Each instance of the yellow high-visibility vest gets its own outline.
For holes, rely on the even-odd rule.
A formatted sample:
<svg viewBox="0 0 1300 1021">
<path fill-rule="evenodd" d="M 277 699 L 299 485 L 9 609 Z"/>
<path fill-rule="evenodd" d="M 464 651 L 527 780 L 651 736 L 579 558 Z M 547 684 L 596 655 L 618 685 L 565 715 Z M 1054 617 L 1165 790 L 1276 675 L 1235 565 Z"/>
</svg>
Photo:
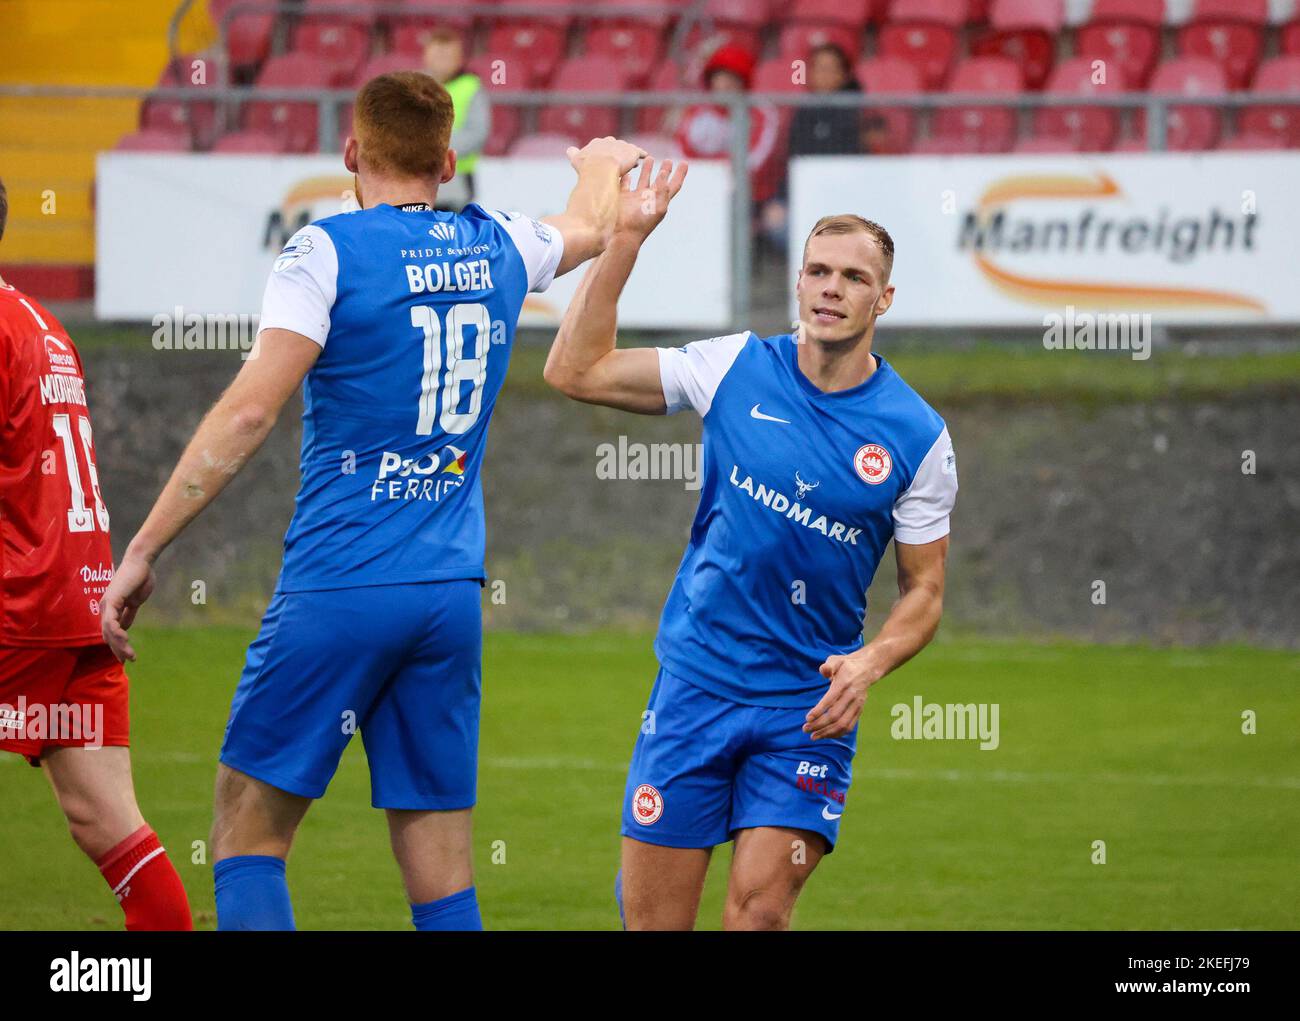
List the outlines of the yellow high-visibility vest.
<svg viewBox="0 0 1300 1021">
<path fill-rule="evenodd" d="M 442 84 L 453 100 L 454 116 L 452 128 L 454 132 L 461 126 L 471 102 L 481 87 L 481 81 L 478 76 L 470 73 L 463 73 Z M 478 154 L 465 154 L 457 153 L 457 174 L 469 174 L 473 172 L 477 163 Z"/>
</svg>

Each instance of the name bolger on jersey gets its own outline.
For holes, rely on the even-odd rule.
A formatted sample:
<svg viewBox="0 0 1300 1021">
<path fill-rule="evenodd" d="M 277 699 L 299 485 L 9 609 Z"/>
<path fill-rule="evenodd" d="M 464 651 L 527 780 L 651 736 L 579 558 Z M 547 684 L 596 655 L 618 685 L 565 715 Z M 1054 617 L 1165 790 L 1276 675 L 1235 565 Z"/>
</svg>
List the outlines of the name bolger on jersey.
<svg viewBox="0 0 1300 1021">
<path fill-rule="evenodd" d="M 848 654 L 861 647 L 867 591 L 890 541 L 922 545 L 946 536 L 957 487 L 955 458 L 945 422 L 880 357 L 866 382 L 843 391 L 823 392 L 805 377 L 798 364 L 798 348 L 790 334 L 763 339 L 746 332 L 659 351 L 661 381 L 668 412 L 695 409 L 703 421 L 704 477 L 690 540 L 663 612 L 655 648 L 663 668 L 717 695 L 748 704 L 807 708 L 826 690 L 818 668 L 830 654 Z"/>
<path fill-rule="evenodd" d="M 563 252 L 560 233 L 523 215 L 484 210 L 473 203 L 457 214 L 383 204 L 322 220 L 297 232 L 275 261 L 264 300 L 260 328 L 284 328 L 308 337 L 323 349 L 305 381 L 301 480 L 294 518 L 286 535 L 281 590 L 483 577 L 484 525 L 479 472 L 492 411 L 504 380 L 518 317 L 527 293 L 548 287 Z"/>
</svg>

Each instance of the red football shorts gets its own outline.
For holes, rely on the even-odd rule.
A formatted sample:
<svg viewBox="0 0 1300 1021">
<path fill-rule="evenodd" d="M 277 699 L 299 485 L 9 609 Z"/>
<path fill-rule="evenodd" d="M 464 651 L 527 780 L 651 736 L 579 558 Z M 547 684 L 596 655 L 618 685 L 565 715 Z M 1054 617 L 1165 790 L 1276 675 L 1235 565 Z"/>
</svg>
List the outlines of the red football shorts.
<svg viewBox="0 0 1300 1021">
<path fill-rule="evenodd" d="M 128 679 L 122 666 L 107 645 L 59 648 L 31 648 L 0 646 L 0 750 L 23 755 L 36 767 L 45 748 L 64 746 L 80 747 L 125 746 L 129 745 Z"/>
</svg>

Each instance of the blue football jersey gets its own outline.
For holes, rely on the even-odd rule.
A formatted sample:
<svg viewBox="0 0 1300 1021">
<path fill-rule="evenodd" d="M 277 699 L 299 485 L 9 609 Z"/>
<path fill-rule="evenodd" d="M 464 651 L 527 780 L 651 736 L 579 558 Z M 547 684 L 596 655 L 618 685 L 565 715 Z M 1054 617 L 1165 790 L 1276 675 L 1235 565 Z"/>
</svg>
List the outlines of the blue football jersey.
<svg viewBox="0 0 1300 1021">
<path fill-rule="evenodd" d="M 924 544 L 946 536 L 957 487 L 955 457 L 945 423 L 882 357 L 866 382 L 841 392 L 822 392 L 801 372 L 792 335 L 761 338 L 748 332 L 659 351 L 661 378 L 669 413 L 693 407 L 703 418 L 703 480 L 689 543 L 663 612 L 655 648 L 662 667 L 706 690 L 741 703 L 779 707 L 812 707 L 828 685 L 818 668 L 830 654 L 848 654 L 861 647 L 868 588 L 891 538 L 906 544 Z"/>
<path fill-rule="evenodd" d="M 259 329 L 278 327 L 301 333 L 323 346 L 322 353 L 305 380 L 300 489 L 286 538 L 279 590 L 287 592 L 452 579 L 484 579 L 484 513 L 479 474 L 492 413 L 505 376 L 519 314 L 527 292 L 548 287 L 564 247 L 559 231 L 519 214 L 494 212 L 470 204 L 460 214 L 382 205 L 326 218 L 296 233 L 275 262 L 266 292 Z"/>
</svg>

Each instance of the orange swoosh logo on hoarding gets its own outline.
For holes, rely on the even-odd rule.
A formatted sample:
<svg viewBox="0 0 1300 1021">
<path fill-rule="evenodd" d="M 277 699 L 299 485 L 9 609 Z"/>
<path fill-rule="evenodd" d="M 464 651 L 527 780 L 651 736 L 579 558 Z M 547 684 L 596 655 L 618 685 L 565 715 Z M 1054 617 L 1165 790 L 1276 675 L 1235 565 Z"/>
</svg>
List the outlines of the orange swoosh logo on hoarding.
<svg viewBox="0 0 1300 1021">
<path fill-rule="evenodd" d="M 1193 306 L 1201 308 L 1219 308 L 1265 313 L 1268 309 L 1262 301 L 1242 294 L 1207 289 L 1036 278 L 1013 273 L 998 266 L 985 254 L 976 251 L 973 256 L 975 264 L 993 286 L 1006 295 L 1023 301 L 1050 306 L 1065 304 L 1149 309 Z M 976 207 L 982 221 L 991 210 L 1015 201 L 1036 199 L 1113 198 L 1121 196 L 1122 191 L 1114 180 L 1102 171 L 1090 177 L 1067 175 L 1024 175 L 1009 177 L 993 183 L 980 197 Z"/>
</svg>

